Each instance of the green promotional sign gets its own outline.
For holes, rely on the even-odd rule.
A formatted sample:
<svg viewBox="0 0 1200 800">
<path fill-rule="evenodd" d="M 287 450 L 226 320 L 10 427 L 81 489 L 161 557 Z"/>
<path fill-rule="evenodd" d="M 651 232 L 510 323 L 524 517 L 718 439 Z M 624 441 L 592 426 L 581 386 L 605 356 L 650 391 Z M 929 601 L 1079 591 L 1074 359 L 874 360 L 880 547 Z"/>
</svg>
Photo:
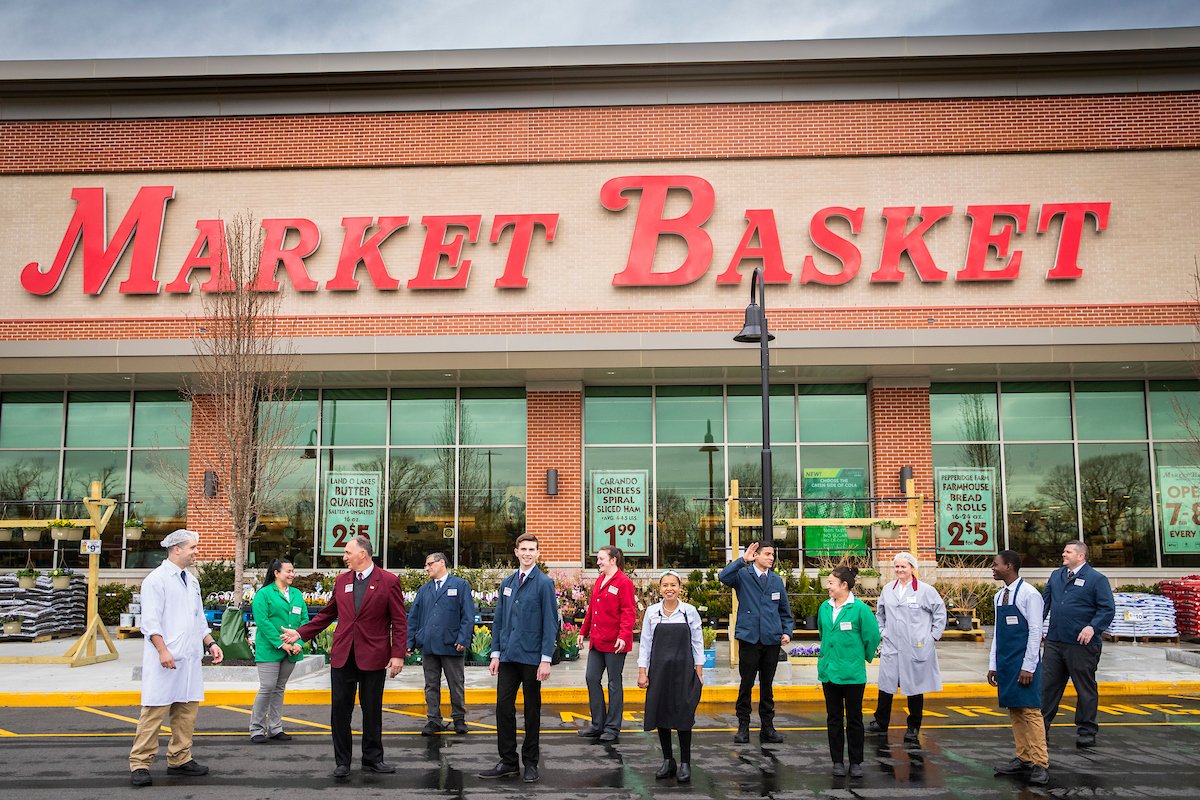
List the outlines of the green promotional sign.
<svg viewBox="0 0 1200 800">
<path fill-rule="evenodd" d="M 935 485 L 937 500 L 937 550 L 948 553 L 986 553 L 993 554 L 997 552 L 994 524 L 995 516 L 995 468 L 950 467 L 935 469 Z"/>
<path fill-rule="evenodd" d="M 591 544 L 589 553 L 594 553 L 603 545 L 614 545 L 622 550 L 625 555 L 649 555 L 649 545 L 647 533 L 648 483 L 648 472 L 644 470 L 618 471 L 594 470 L 589 473 L 591 521 Z"/>
<path fill-rule="evenodd" d="M 1200 467 L 1194 466 L 1158 467 L 1158 486 L 1161 505 L 1160 512 L 1163 530 L 1163 553 L 1200 553 Z"/>
<path fill-rule="evenodd" d="M 821 469 L 804 469 L 802 479 L 803 497 L 807 499 L 828 498 L 856 498 L 865 496 L 865 470 L 860 468 L 825 468 Z M 848 538 L 846 526 L 804 526 L 803 531 L 803 546 L 808 555 L 817 557 L 838 555 L 848 552 L 860 552 L 866 550 L 866 533 L 855 539 Z M 807 518 L 833 518 L 866 517 L 868 513 L 866 503 L 832 501 L 828 503 L 812 502 L 802 504 L 802 513 Z"/>
<path fill-rule="evenodd" d="M 371 541 L 375 552 L 379 552 L 381 540 L 380 531 L 381 509 L 381 474 L 377 472 L 334 471 L 326 473 L 323 491 L 323 517 L 321 547 L 321 555 L 340 555 L 347 542 L 357 535 L 367 536 Z"/>
</svg>

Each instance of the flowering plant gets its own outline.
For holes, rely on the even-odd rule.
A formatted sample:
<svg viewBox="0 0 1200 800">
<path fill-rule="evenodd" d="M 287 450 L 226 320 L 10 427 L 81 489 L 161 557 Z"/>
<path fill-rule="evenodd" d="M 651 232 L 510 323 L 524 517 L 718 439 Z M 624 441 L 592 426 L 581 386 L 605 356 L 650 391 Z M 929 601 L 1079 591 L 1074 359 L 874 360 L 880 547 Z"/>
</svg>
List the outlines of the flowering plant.
<svg viewBox="0 0 1200 800">
<path fill-rule="evenodd" d="M 579 649 L 579 628 L 572 623 L 568 623 L 563 624 L 560 632 L 559 641 L 560 646 L 565 650 Z"/>
<path fill-rule="evenodd" d="M 478 608 L 494 608 L 499 597 L 499 593 L 495 591 L 486 591 L 472 590 L 472 596 Z"/>
<path fill-rule="evenodd" d="M 820 644 L 808 646 L 797 646 L 792 648 L 788 651 L 788 655 L 794 657 L 818 657 L 820 654 Z"/>
<path fill-rule="evenodd" d="M 53 569 L 48 573 L 50 577 L 58 577 L 71 576 L 75 573 L 74 569 L 67 567 L 59 567 L 54 569 Z"/>
<path fill-rule="evenodd" d="M 473 635 L 470 646 L 470 651 L 475 654 L 485 656 L 491 653 L 492 636 L 488 626 L 478 625 L 473 628 Z"/>
<path fill-rule="evenodd" d="M 75 528 L 77 527 L 74 521 L 63 519 L 53 519 L 47 525 L 48 528 Z"/>
</svg>

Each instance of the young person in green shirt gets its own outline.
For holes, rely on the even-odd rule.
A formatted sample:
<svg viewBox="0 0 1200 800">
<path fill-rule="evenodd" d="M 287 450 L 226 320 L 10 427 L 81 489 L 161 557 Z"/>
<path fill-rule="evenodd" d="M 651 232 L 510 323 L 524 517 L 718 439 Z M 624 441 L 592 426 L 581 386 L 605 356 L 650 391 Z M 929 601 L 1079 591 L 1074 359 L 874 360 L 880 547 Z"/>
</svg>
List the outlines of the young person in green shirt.
<svg viewBox="0 0 1200 800">
<path fill-rule="evenodd" d="M 296 629 L 310 619 L 302 592 L 291 586 L 295 576 L 294 567 L 289 559 L 275 559 L 268 567 L 263 585 L 253 599 L 252 610 L 257 629 L 255 641 L 255 659 L 257 663 L 260 685 L 252 711 L 249 729 L 252 743 L 261 744 L 269 740 L 286 741 L 293 738 L 283 730 L 281 716 L 285 688 L 296 663 L 302 659 L 302 644 L 287 644 L 281 641 L 280 634 L 282 628 Z"/>
<path fill-rule="evenodd" d="M 820 606 L 818 618 L 821 648 L 818 664 L 818 679 L 821 683 L 826 701 L 828 743 L 833 766 L 832 775 L 840 777 L 847 774 L 843 755 L 848 744 L 850 762 L 849 776 L 860 779 L 863 775 L 864 732 L 862 706 L 866 680 L 865 663 L 873 659 L 881 638 L 875 614 L 866 604 L 856 599 L 852 592 L 856 579 L 857 569 L 843 565 L 835 568 L 826 580 L 830 599 Z"/>
</svg>

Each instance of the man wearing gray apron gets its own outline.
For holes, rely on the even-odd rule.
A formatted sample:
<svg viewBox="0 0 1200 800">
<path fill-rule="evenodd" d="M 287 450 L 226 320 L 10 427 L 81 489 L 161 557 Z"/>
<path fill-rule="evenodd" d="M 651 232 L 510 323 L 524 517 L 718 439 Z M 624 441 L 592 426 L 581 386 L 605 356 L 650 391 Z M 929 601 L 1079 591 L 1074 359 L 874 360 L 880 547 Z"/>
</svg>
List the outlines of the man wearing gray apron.
<svg viewBox="0 0 1200 800">
<path fill-rule="evenodd" d="M 1016 751 L 1016 758 L 995 767 L 996 774 L 1023 776 L 1030 785 L 1043 786 L 1049 782 L 1049 764 L 1044 724 L 1041 715 L 1041 684 L 1040 649 L 1042 632 L 1043 602 L 1041 594 L 1018 577 L 1022 558 L 1013 550 L 1004 550 L 994 557 L 992 578 L 1004 584 L 995 597 L 996 629 L 992 644 L 987 678 L 990 685 L 998 687 L 999 705 L 1008 709 L 1012 722 Z"/>
</svg>

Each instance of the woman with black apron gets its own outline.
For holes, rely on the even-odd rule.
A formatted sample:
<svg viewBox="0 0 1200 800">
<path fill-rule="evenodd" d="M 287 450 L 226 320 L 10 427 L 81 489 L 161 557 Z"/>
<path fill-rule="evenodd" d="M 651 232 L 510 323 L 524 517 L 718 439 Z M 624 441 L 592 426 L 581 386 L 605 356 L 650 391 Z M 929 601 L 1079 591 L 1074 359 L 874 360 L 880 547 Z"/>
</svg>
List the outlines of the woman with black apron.
<svg viewBox="0 0 1200 800">
<path fill-rule="evenodd" d="M 703 645 L 699 613 L 693 606 L 680 600 L 681 582 L 679 574 L 670 569 L 659 578 L 662 601 L 648 607 L 643 620 L 639 658 L 638 686 L 646 690 L 644 730 L 658 730 L 664 761 L 656 773 L 657 780 L 675 776 L 679 783 L 690 782 L 690 758 L 691 734 L 702 689 Z M 678 765 L 674 757 L 671 734 L 672 729 L 678 732 L 680 755 Z"/>
</svg>

